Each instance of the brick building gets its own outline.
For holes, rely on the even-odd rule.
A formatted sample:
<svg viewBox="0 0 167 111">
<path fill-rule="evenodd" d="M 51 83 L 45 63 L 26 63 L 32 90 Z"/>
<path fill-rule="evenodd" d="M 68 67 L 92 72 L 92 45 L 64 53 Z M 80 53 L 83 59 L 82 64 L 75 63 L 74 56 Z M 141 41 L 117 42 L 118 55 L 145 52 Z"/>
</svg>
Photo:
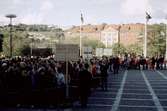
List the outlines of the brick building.
<svg viewBox="0 0 167 111">
<path fill-rule="evenodd" d="M 109 46 L 113 44 L 114 43 L 118 42 L 118 28 L 120 25 L 120 43 L 124 45 L 124 46 L 128 46 L 129 45 L 139 43 L 137 44 L 142 44 L 142 39 L 144 32 L 144 24 L 137 23 L 135 24 L 124 24 L 118 25 L 112 24 L 110 25 L 106 24 L 98 25 L 83 25 L 82 28 L 82 36 L 86 38 L 97 40 L 99 40 L 105 44 L 107 47 L 107 45 Z M 66 33 L 65 35 L 70 38 L 71 37 L 79 37 L 80 32 L 80 28 L 79 26 L 75 26 L 65 31 Z M 108 38 L 108 43 L 107 41 Z"/>
</svg>

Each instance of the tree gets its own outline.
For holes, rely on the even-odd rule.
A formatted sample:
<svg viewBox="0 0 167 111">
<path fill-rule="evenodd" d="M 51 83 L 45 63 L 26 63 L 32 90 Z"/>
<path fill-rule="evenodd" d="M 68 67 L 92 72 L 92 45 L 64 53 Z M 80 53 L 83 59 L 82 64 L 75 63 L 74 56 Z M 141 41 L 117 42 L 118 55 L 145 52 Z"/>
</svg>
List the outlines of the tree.
<svg viewBox="0 0 167 111">
<path fill-rule="evenodd" d="M 104 48 L 105 46 L 101 41 L 97 40 L 88 39 L 84 39 L 83 42 L 83 46 L 90 46 L 94 49 L 98 47 L 99 48 Z"/>
<path fill-rule="evenodd" d="M 55 30 L 54 29 L 55 34 L 55 38 L 60 41 L 59 42 L 59 43 L 63 42 L 61 41 L 65 39 L 64 31 L 60 28 L 59 28 Z"/>
<path fill-rule="evenodd" d="M 26 33 L 24 32 L 14 32 L 13 35 L 13 41 L 12 45 L 13 49 L 13 54 L 14 56 L 18 56 L 21 55 L 21 51 L 22 49 L 25 45 L 29 45 L 29 43 L 31 43 L 29 38 L 26 38 Z M 9 44 L 9 32 L 5 31 L 7 32 L 4 32 L 4 36 L 3 49 L 3 54 L 7 56 L 9 56 L 10 52 L 8 51 L 10 51 Z"/>
<path fill-rule="evenodd" d="M 0 52 L 4 51 L 3 50 L 3 38 L 4 38 L 3 34 L 0 34 Z"/>
<path fill-rule="evenodd" d="M 166 42 L 165 37 L 166 36 L 165 29 L 165 24 L 156 24 L 152 25 L 149 25 L 148 28 L 148 55 L 152 56 L 155 55 L 164 55 L 165 53 L 165 40 Z"/>
<path fill-rule="evenodd" d="M 35 45 L 44 45 L 42 46 L 46 47 L 48 46 L 50 42 L 48 42 L 49 39 L 56 40 L 64 40 L 65 34 L 64 36 L 64 32 L 61 28 L 51 27 L 50 27 L 46 25 L 28 25 L 20 24 L 15 26 L 14 25 L 12 34 L 13 36 L 13 40 L 12 44 L 13 50 L 13 56 L 15 56 L 22 55 L 22 51 L 24 48 L 29 49 L 27 48 L 32 42 L 33 41 L 29 38 L 29 34 L 26 31 L 31 32 L 31 31 L 36 33 L 40 35 L 45 35 L 45 40 L 35 40 L 38 39 L 34 37 L 35 41 L 34 40 Z M 9 56 L 10 52 L 9 41 L 9 27 L 7 26 L 2 26 L 1 28 L 1 32 L 2 32 L 4 36 L 3 43 L 3 50 L 2 54 L 6 56 Z M 41 39 L 40 36 L 39 39 Z"/>
<path fill-rule="evenodd" d="M 142 55 L 143 52 L 141 51 L 143 51 L 141 46 L 138 44 L 132 44 L 128 46 L 127 46 L 126 50 L 127 48 L 127 53 L 138 55 Z"/>
<path fill-rule="evenodd" d="M 24 56 L 30 55 L 30 50 L 31 50 L 30 46 L 26 45 L 25 44 L 21 50 L 21 55 Z"/>
<path fill-rule="evenodd" d="M 119 55 L 117 54 L 125 54 L 126 53 L 126 49 L 121 43 L 120 45 L 117 43 L 116 43 L 112 45 L 112 48 L 113 54 Z"/>
</svg>

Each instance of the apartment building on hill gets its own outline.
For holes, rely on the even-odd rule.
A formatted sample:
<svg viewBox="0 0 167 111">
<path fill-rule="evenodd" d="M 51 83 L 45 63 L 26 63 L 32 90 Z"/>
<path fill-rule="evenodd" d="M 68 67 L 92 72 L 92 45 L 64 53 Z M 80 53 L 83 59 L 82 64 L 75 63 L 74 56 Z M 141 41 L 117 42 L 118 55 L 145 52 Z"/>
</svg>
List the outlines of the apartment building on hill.
<svg viewBox="0 0 167 111">
<path fill-rule="evenodd" d="M 108 24 L 96 25 L 83 25 L 82 28 L 82 35 L 84 40 L 84 37 L 87 38 L 95 40 L 100 40 L 106 47 L 111 46 L 115 43 L 119 42 L 118 41 L 118 27 L 120 27 L 120 43 L 124 45 L 124 46 L 128 46 L 132 44 L 141 44 L 141 46 L 143 42 L 142 38 L 144 37 L 144 24 L 137 23 L 135 24 L 125 24 L 117 25 L 113 24 L 109 25 Z M 76 26 L 72 28 L 67 30 L 66 36 L 68 36 L 68 38 L 73 37 L 79 37 L 80 31 L 80 27 L 78 26 Z"/>
</svg>

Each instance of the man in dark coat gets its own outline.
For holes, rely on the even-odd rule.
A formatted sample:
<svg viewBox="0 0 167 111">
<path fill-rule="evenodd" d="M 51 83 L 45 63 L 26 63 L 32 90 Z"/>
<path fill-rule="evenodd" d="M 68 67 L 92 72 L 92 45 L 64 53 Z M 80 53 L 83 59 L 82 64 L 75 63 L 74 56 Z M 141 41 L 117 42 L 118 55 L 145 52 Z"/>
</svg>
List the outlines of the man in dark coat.
<svg viewBox="0 0 167 111">
<path fill-rule="evenodd" d="M 87 105 L 88 96 L 90 95 L 90 91 L 91 85 L 92 76 L 90 72 L 88 71 L 89 65 L 87 64 L 85 64 L 85 68 L 79 72 L 79 83 L 80 95 L 80 99 L 81 105 L 82 107 L 86 107 Z"/>
<path fill-rule="evenodd" d="M 101 65 L 100 63 L 101 76 L 101 84 L 102 90 L 107 90 L 107 86 L 108 88 L 107 83 L 108 73 L 107 75 L 108 63 L 107 65 L 106 61 L 102 61 Z"/>
<path fill-rule="evenodd" d="M 119 66 L 120 65 L 119 61 L 119 57 L 115 57 L 113 61 L 114 62 L 113 66 L 114 72 L 114 74 L 118 74 Z"/>
</svg>

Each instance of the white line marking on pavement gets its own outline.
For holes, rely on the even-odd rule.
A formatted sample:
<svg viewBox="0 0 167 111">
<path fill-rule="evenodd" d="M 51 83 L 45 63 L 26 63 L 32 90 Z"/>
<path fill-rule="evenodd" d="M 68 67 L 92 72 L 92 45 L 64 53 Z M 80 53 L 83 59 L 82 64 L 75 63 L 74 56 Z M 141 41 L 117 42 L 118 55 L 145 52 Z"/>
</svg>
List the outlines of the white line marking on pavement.
<svg viewBox="0 0 167 111">
<path fill-rule="evenodd" d="M 134 106 L 130 105 L 120 105 L 120 107 L 125 107 L 134 108 L 138 109 L 136 108 L 157 108 L 154 106 L 140 106 L 132 105 Z"/>
<path fill-rule="evenodd" d="M 115 98 L 111 98 L 101 97 L 91 97 L 88 99 L 92 99 L 105 100 L 115 100 Z"/>
<path fill-rule="evenodd" d="M 126 83 L 130 83 L 135 82 L 135 81 L 139 83 L 140 82 L 145 82 L 142 80 L 136 80 L 138 81 L 134 80 L 132 80 L 128 81 L 127 79 Z M 150 80 L 150 82 L 164 82 L 166 80 Z"/>
<path fill-rule="evenodd" d="M 146 88 L 140 87 L 128 87 L 124 86 L 124 91 L 127 90 L 128 91 L 129 90 L 130 91 L 135 90 L 139 91 L 142 90 L 146 90 Z"/>
<path fill-rule="evenodd" d="M 111 82 L 107 82 L 110 84 L 120 84 L 121 81 L 113 81 Z"/>
<path fill-rule="evenodd" d="M 152 83 L 152 85 L 163 85 L 161 84 L 166 85 L 167 85 L 167 83 Z"/>
<path fill-rule="evenodd" d="M 130 105 L 120 105 L 120 107 L 129 107 L 134 108 L 132 107 L 137 108 L 157 108 L 154 106 L 138 106 L 132 105 L 134 106 Z M 114 105 L 102 104 L 88 104 L 88 106 L 99 107 L 110 107 Z M 166 107 L 165 105 L 164 107 Z"/>
<path fill-rule="evenodd" d="M 128 71 L 126 70 L 123 77 L 120 88 L 116 96 L 116 99 L 112 107 L 111 111 L 117 111 L 118 108 L 120 103 L 123 91 L 124 86 L 126 81 Z"/>
<path fill-rule="evenodd" d="M 120 87 L 120 85 L 116 84 L 115 84 L 110 85 L 109 83 L 109 86 L 116 87 Z"/>
<path fill-rule="evenodd" d="M 167 79 L 167 76 L 162 73 L 163 72 L 157 71 L 159 75 L 160 75 L 165 79 Z"/>
<path fill-rule="evenodd" d="M 157 108 L 154 106 L 143 106 L 129 105 L 119 105 L 119 107 L 133 108 Z M 97 107 L 112 107 L 114 105 L 104 104 L 88 104 L 88 106 Z M 162 106 L 165 108 L 167 108 L 167 106 Z"/>
<path fill-rule="evenodd" d="M 148 89 L 144 88 L 137 88 L 139 87 L 135 88 L 136 87 L 130 88 L 126 88 L 126 90 L 124 85 L 124 91 L 148 91 Z M 118 91 L 118 88 L 114 88 L 110 87 L 112 88 L 108 88 L 108 91 L 112 91 L 110 92 L 114 91 Z M 97 91 L 101 91 L 101 88 L 97 90 Z M 167 89 L 163 89 L 166 90 L 167 90 Z M 166 88 L 167 88 L 167 87 L 166 86 Z"/>
<path fill-rule="evenodd" d="M 112 107 L 112 105 L 106 104 L 88 104 L 88 106 L 99 107 Z"/>
<path fill-rule="evenodd" d="M 140 106 L 132 105 L 134 106 L 130 105 L 119 105 L 119 107 L 133 108 L 157 108 L 154 106 Z M 114 105 L 102 104 L 88 104 L 88 106 L 99 107 L 110 107 Z M 164 107 L 166 107 L 165 105 Z"/>
<path fill-rule="evenodd" d="M 167 80 L 150 80 L 150 82 L 165 82 Z"/>
<path fill-rule="evenodd" d="M 149 92 L 147 93 L 142 94 L 144 93 L 142 92 L 138 93 L 123 93 L 121 94 L 130 95 L 151 95 Z M 102 94 L 100 93 L 105 94 L 111 95 L 109 94 L 113 95 L 112 94 L 114 95 L 118 93 L 115 92 L 96 92 L 93 94 Z M 163 95 L 167 95 L 165 94 L 163 94 Z M 161 95 L 162 95 L 162 94 L 161 94 Z"/>
<path fill-rule="evenodd" d="M 145 84 L 143 82 L 145 81 L 133 80 L 135 81 L 130 81 L 126 80 L 126 84 L 132 84 L 130 83 L 141 84 Z M 150 80 L 150 82 L 164 82 L 166 80 Z M 121 81 L 117 81 L 119 82 L 108 82 L 108 84 L 120 84 Z"/>
<path fill-rule="evenodd" d="M 158 110 L 159 111 L 164 111 L 164 110 L 159 100 L 151 86 L 146 76 L 145 75 L 145 74 L 142 70 L 141 73 L 149 90 L 152 96 L 154 102 Z"/>
<path fill-rule="evenodd" d="M 143 99 L 129 98 L 122 98 L 121 100 L 134 101 L 152 101 L 152 99 Z M 101 100 L 115 100 L 115 98 L 111 98 L 99 97 L 91 97 L 88 99 L 92 100 L 90 99 Z M 166 98 L 164 101 L 167 100 Z"/>
</svg>

